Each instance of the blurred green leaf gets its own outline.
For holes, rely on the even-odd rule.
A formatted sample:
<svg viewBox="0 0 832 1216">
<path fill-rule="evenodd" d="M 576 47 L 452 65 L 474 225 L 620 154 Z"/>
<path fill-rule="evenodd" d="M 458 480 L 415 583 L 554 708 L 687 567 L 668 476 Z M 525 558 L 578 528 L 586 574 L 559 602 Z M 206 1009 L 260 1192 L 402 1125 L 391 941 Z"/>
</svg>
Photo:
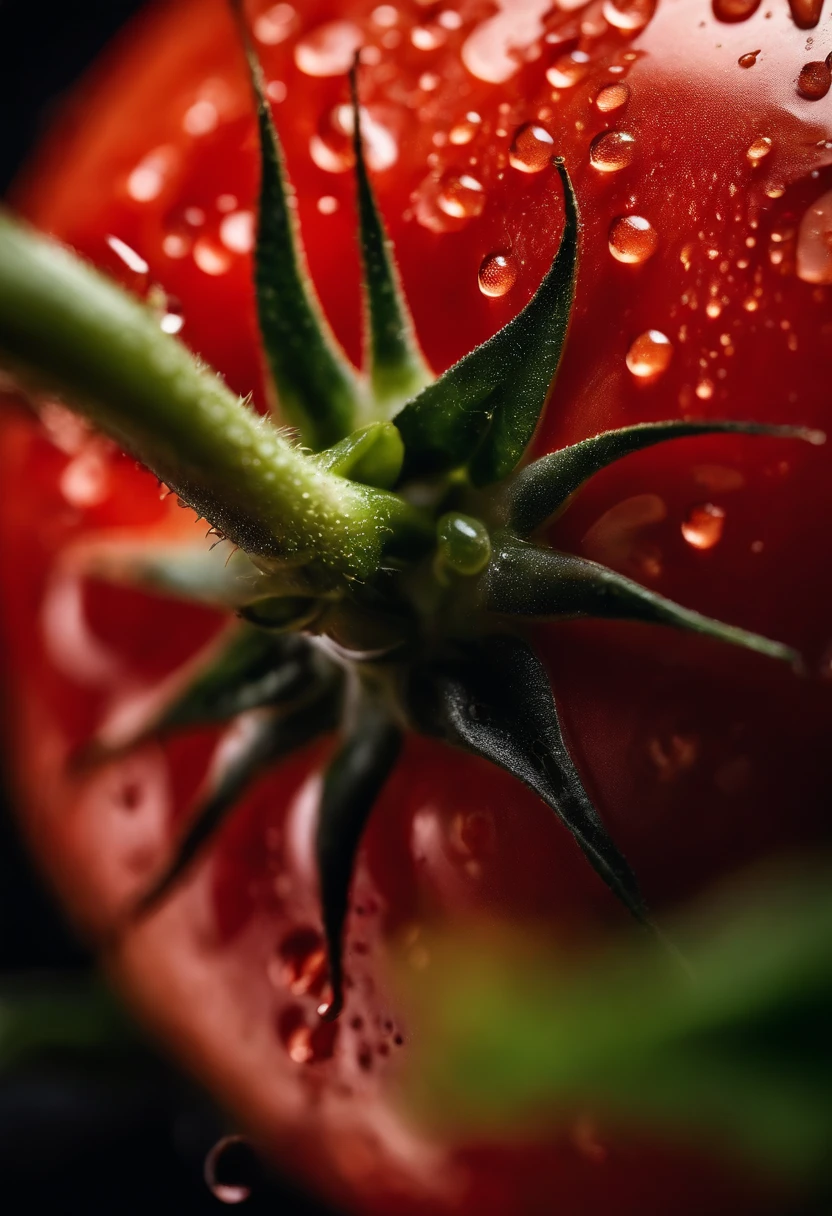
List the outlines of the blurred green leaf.
<svg viewBox="0 0 832 1216">
<path fill-rule="evenodd" d="M 138 1032 L 104 985 L 97 979 L 78 976 L 47 975 L 4 978 L 0 986 L 0 1071 L 57 1056 L 85 1059 L 120 1056 L 144 1058 L 148 1053 Z"/>
<path fill-rule="evenodd" d="M 431 983 L 413 991 L 420 1043 L 412 1078 L 413 1091 L 424 1112 L 436 1121 L 471 1130 L 521 1131 L 561 1123 L 568 1127 L 588 1107 L 615 1124 L 695 1138 L 732 1155 L 747 1155 L 774 1170 L 807 1179 L 830 1172 L 832 1133 L 832 884 L 829 873 L 813 869 L 762 877 L 689 913 L 672 929 L 673 948 L 664 948 L 649 937 L 629 937 L 580 966 L 523 937 L 446 943 L 433 956 Z"/>
</svg>

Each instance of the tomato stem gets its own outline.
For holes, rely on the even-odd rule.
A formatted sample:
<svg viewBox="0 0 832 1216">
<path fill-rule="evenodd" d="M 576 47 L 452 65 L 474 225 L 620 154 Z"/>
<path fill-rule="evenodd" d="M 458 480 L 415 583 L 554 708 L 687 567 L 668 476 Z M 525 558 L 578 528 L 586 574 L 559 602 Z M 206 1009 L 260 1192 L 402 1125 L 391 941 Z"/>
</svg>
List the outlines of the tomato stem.
<svg viewBox="0 0 832 1216">
<path fill-rule="evenodd" d="M 317 585 L 337 575 L 364 578 L 377 571 L 384 549 L 418 535 L 422 524 L 416 512 L 397 495 L 335 475 L 296 447 L 284 433 L 234 395 L 214 371 L 197 361 L 181 342 L 161 332 L 156 314 L 69 252 L 4 215 L 0 219 L 0 361 L 37 391 L 54 393 L 133 454 L 212 525 L 266 567 L 288 560 L 305 566 Z"/>
</svg>

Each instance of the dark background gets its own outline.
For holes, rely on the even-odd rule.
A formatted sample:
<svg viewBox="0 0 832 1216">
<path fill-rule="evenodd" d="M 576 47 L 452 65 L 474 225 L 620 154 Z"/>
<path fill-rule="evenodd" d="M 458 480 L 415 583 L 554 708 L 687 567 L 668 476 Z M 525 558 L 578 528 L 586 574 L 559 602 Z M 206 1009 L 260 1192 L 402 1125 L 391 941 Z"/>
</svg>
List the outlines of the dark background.
<svg viewBox="0 0 832 1216">
<path fill-rule="evenodd" d="M 206 1153 L 223 1134 L 235 1130 L 209 1100 L 148 1050 L 140 1047 L 129 1061 L 44 1055 L 11 1067 L 0 1062 L 0 1207 L 6 1216 L 42 1211 L 54 1216 L 174 1216 L 239 1210 L 245 1216 L 266 1213 L 283 1216 L 325 1216 L 323 1211 L 251 1161 L 238 1167 L 252 1177 L 252 1198 L 234 1210 L 214 1199 L 202 1177 Z M 133 0 L 0 0 L 0 193 L 4 193 L 49 120 L 56 104 L 116 31 L 141 4 Z M 38 880 L 17 835 L 7 798 L 0 793 L 0 1014 L 11 985 L 34 984 L 59 999 L 66 987 L 85 986 L 92 976 L 91 960 L 66 928 L 52 900 Z"/>
</svg>

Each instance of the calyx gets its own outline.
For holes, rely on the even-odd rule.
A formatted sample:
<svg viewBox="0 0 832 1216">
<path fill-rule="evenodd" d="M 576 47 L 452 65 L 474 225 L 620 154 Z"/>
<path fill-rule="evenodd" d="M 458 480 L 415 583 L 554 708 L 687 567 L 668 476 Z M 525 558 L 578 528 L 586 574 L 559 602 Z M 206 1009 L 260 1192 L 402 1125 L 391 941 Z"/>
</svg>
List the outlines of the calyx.
<svg viewBox="0 0 832 1216">
<path fill-rule="evenodd" d="M 636 879 L 589 797 L 565 744 L 549 679 L 524 632 L 524 622 L 582 617 L 643 621 L 692 631 L 798 666 L 790 647 L 686 610 L 604 566 L 548 548 L 540 532 L 592 475 L 621 457 L 659 443 L 717 433 L 824 441 L 819 432 L 738 421 L 666 421 L 606 432 L 521 466 L 556 375 L 567 335 L 577 273 L 581 225 L 575 194 L 563 161 L 552 161 L 562 186 L 566 226 L 554 260 L 532 300 L 508 325 L 436 379 L 420 350 L 368 173 L 362 147 L 357 64 L 351 75 L 360 241 L 364 282 L 366 375 L 352 368 L 328 327 L 307 274 L 292 195 L 256 56 L 246 34 L 239 2 L 234 4 L 250 67 L 260 135 L 261 177 L 254 285 L 264 353 L 287 432 L 240 401 L 175 339 L 161 333 L 153 313 L 65 251 L 0 216 L 0 360 L 26 384 L 56 393 L 146 464 L 237 550 L 168 552 L 139 545 L 92 553 L 88 572 L 219 605 L 238 616 L 166 706 L 124 738 L 101 733 L 85 759 L 94 764 L 146 739 L 245 716 L 245 731 L 232 759 L 214 773 L 167 865 L 136 911 L 142 914 L 165 898 L 251 784 L 288 753 L 331 731 L 339 736 L 323 785 L 316 836 L 323 922 L 330 958 L 331 998 L 319 1012 L 336 1017 L 344 1001 L 343 941 L 352 872 L 365 825 L 409 729 L 436 737 L 503 767 L 540 796 L 570 832 L 597 873 L 638 920 L 648 920 Z"/>
</svg>

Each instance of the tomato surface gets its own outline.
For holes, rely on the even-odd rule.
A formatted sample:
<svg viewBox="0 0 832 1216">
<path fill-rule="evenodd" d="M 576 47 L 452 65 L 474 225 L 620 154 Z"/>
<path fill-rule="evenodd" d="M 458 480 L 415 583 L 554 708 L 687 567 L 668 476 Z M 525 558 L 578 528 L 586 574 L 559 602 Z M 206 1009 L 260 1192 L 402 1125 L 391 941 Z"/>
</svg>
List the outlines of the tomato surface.
<svg viewBox="0 0 832 1216">
<path fill-rule="evenodd" d="M 578 944 L 618 926 L 624 915 L 546 808 L 508 776 L 441 745 L 413 738 L 374 811 L 359 862 L 347 935 L 348 1007 L 333 1027 L 315 1013 L 326 977 L 310 842 L 316 790 L 329 746 L 314 746 L 259 783 L 194 871 L 157 914 L 112 940 L 111 928 L 160 867 L 217 749 L 235 744 L 210 730 L 137 751 L 89 774 L 75 771 L 70 758 L 102 721 L 128 713 L 222 626 L 217 615 L 81 576 L 79 554 L 89 537 L 201 538 L 205 527 L 160 495 L 157 482 L 55 405 L 41 426 L 11 413 L 2 421 L 3 622 L 11 749 L 28 836 L 79 925 L 102 941 L 111 971 L 139 1014 L 233 1107 L 264 1144 L 337 1202 L 365 1212 L 588 1213 L 782 1212 L 784 1196 L 724 1165 L 583 1122 L 557 1140 L 475 1144 L 445 1142 L 406 1115 L 398 1080 L 410 1040 L 388 976 L 390 954 L 403 955 L 430 985 L 426 926 L 477 920 L 534 922 L 560 941 Z M 345 73 L 360 43 L 370 165 L 425 353 L 438 372 L 499 328 L 528 300 L 557 249 L 563 214 L 551 151 L 564 155 L 585 221 L 577 302 L 563 368 L 535 445 L 539 452 L 625 422 L 681 417 L 729 417 L 832 427 L 832 95 L 811 101 L 796 88 L 801 66 L 832 51 L 832 11 L 812 30 L 799 29 L 785 0 L 770 0 L 730 23 L 703 0 L 610 0 L 552 7 L 547 0 L 396 0 L 306 0 L 300 5 L 253 3 L 249 11 L 297 198 L 312 276 L 337 334 L 354 360 L 360 357 L 360 301 Z M 717 437 L 672 443 L 623 461 L 594 478 L 552 530 L 553 544 L 604 562 L 687 605 L 795 645 L 806 655 L 809 679 L 707 641 L 637 625 L 567 624 L 538 631 L 580 771 L 659 913 L 757 857 L 813 846 L 828 836 L 829 776 L 832 450 L 779 440 Z M 154 7 L 130 28 L 66 114 L 17 194 L 27 215 L 143 295 L 159 285 L 185 341 L 223 373 L 234 389 L 264 400 L 249 261 L 258 164 L 251 98 L 232 24 L 222 0 L 182 0 Z"/>
</svg>

